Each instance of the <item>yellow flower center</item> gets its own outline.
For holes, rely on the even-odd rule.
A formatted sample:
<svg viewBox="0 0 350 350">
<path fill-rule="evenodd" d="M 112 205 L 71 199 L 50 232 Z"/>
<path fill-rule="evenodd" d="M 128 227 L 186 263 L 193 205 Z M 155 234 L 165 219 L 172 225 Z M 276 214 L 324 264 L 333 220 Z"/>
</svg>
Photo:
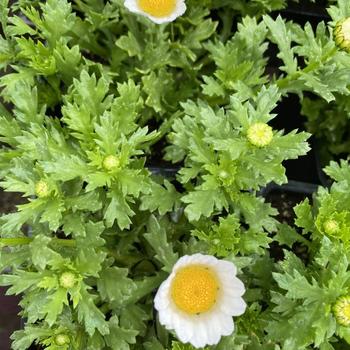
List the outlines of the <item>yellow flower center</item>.
<svg viewBox="0 0 350 350">
<path fill-rule="evenodd" d="M 250 143 L 258 147 L 264 147 L 271 143 L 271 142 L 273 138 L 273 133 L 272 128 L 268 125 L 264 123 L 259 122 L 250 126 L 247 132 L 247 137 Z"/>
<path fill-rule="evenodd" d="M 172 283 L 171 290 L 172 299 L 178 308 L 188 314 L 197 314 L 207 312 L 215 305 L 220 287 L 216 276 L 211 269 L 203 265 L 190 265 L 192 266 L 185 267 L 177 272 L 175 277 Z"/>
<path fill-rule="evenodd" d="M 339 298 L 338 299 L 334 306 L 334 313 L 338 323 L 345 326 L 349 326 L 350 324 L 350 296 L 343 296 Z"/>
<path fill-rule="evenodd" d="M 176 0 L 138 0 L 138 4 L 141 10 L 150 15 L 159 18 L 168 16 L 172 13 L 173 13 L 176 7 Z"/>
<path fill-rule="evenodd" d="M 343 23 L 342 28 L 342 32 L 344 36 L 344 39 L 348 41 L 350 41 L 350 18 L 347 18 Z"/>
<path fill-rule="evenodd" d="M 345 305 L 343 312 L 344 316 L 348 319 L 350 320 L 350 304 L 346 306 Z"/>
<path fill-rule="evenodd" d="M 344 51 L 350 52 L 350 17 L 348 17 L 337 22 L 337 23 L 334 29 L 334 38 L 336 43 L 340 48 L 346 50 Z"/>
</svg>

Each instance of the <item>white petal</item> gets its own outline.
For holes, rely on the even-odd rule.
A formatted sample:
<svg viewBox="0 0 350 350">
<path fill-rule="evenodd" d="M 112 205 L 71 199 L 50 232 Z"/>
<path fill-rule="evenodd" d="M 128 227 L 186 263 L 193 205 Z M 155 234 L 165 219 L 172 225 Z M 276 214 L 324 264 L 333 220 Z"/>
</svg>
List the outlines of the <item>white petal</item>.
<svg viewBox="0 0 350 350">
<path fill-rule="evenodd" d="M 189 342 L 196 348 L 201 348 L 207 345 L 208 343 L 208 339 L 207 326 L 205 322 L 197 322 L 196 329 L 194 333 Z"/>
<path fill-rule="evenodd" d="M 220 317 L 217 318 L 217 321 L 220 322 L 221 328 L 221 335 L 223 336 L 227 336 L 232 334 L 234 330 L 234 323 L 232 317 L 224 314 L 221 314 Z"/>
<path fill-rule="evenodd" d="M 127 9 L 131 11 L 131 12 L 140 13 L 140 10 L 137 3 L 137 0 L 125 0 L 124 5 Z"/>
<path fill-rule="evenodd" d="M 159 288 L 154 299 L 154 304 L 155 308 L 159 311 L 168 307 L 170 302 L 169 293 L 169 280 L 167 280 L 163 282 Z"/>
<path fill-rule="evenodd" d="M 215 345 L 220 342 L 221 336 L 221 330 L 220 323 L 218 323 L 215 315 L 214 314 L 210 314 L 210 315 L 206 317 L 205 321 L 207 325 L 208 344 L 206 345 Z"/>
<path fill-rule="evenodd" d="M 174 326 L 173 328 L 178 338 L 181 342 L 185 343 L 189 342 L 193 335 L 196 331 L 196 324 L 187 317 L 183 315 L 178 314 L 174 319 Z"/>
<path fill-rule="evenodd" d="M 184 256 L 183 256 L 177 261 L 173 267 L 173 271 L 175 271 L 184 266 L 186 266 L 192 263 L 194 259 L 193 256 L 186 255 Z"/>
<path fill-rule="evenodd" d="M 182 256 L 174 266 L 173 270 L 167 280 L 163 282 L 158 291 L 155 298 L 155 307 L 159 312 L 159 321 L 168 329 L 174 331 L 181 342 L 186 343 L 190 343 L 196 348 L 201 348 L 207 345 L 213 345 L 217 344 L 222 336 L 226 336 L 232 334 L 234 330 L 234 324 L 232 316 L 237 316 L 243 314 L 246 308 L 246 303 L 241 297 L 245 291 L 244 285 L 235 275 L 237 271 L 235 267 L 232 263 L 225 261 L 224 262 L 214 257 L 201 254 L 196 254 L 189 256 Z M 219 296 L 217 302 L 211 311 L 197 315 L 188 315 L 177 308 L 171 297 L 171 284 L 176 275 L 178 269 L 196 264 L 202 264 L 211 267 L 217 275 L 221 285 Z"/>
<path fill-rule="evenodd" d="M 145 16 L 154 22 L 158 24 L 166 23 L 169 22 L 174 21 L 177 17 L 181 16 L 185 13 L 186 9 L 186 5 L 184 0 L 177 0 L 175 9 L 169 16 L 163 17 L 155 17 L 143 11 L 139 6 L 137 2 L 137 0 L 125 0 L 124 5 L 127 8 L 132 12 L 144 15 Z"/>
<path fill-rule="evenodd" d="M 243 314 L 244 314 L 247 305 L 243 299 L 239 297 L 237 298 L 233 298 L 224 296 L 220 304 L 220 310 L 224 313 L 230 316 L 239 316 Z"/>
<path fill-rule="evenodd" d="M 171 310 L 172 309 L 165 309 L 158 312 L 159 319 L 159 322 L 168 329 L 171 330 L 173 329 L 173 314 Z"/>
<path fill-rule="evenodd" d="M 220 281 L 221 281 L 224 292 L 229 294 L 233 297 L 238 297 L 242 296 L 245 292 L 245 287 L 242 281 L 235 277 L 231 277 L 224 275 L 226 274 L 221 273 L 220 276 Z"/>
</svg>

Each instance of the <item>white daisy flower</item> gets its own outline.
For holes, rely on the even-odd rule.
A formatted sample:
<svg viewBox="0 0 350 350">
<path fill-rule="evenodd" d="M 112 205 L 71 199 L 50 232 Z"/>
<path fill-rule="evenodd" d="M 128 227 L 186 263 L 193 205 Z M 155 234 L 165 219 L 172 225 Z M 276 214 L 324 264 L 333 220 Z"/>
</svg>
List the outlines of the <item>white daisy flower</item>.
<svg viewBox="0 0 350 350">
<path fill-rule="evenodd" d="M 146 16 L 154 22 L 159 24 L 174 21 L 178 17 L 184 14 L 186 10 L 185 0 L 125 0 L 124 5 L 132 12 Z"/>
<path fill-rule="evenodd" d="M 220 260 L 212 256 L 199 254 L 181 257 L 174 266 L 170 275 L 161 285 L 155 297 L 155 307 L 159 313 L 159 322 L 169 330 L 174 330 L 180 342 L 192 344 L 196 348 L 217 344 L 222 336 L 227 336 L 232 334 L 234 330 L 234 323 L 232 317 L 241 315 L 245 312 L 246 304 L 241 296 L 245 293 L 245 286 L 236 276 L 237 269 L 233 263 L 224 260 Z"/>
</svg>

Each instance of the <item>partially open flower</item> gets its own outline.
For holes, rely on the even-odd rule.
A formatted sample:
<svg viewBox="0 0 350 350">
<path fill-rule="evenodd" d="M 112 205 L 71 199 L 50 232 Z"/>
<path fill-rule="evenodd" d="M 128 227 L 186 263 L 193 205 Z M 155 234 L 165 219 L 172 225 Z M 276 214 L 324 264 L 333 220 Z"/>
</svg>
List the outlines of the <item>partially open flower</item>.
<svg viewBox="0 0 350 350">
<path fill-rule="evenodd" d="M 258 147 L 264 147 L 271 143 L 271 142 L 273 138 L 273 133 L 272 129 L 269 125 L 264 123 L 258 122 L 259 123 L 252 124 L 249 128 L 247 132 L 247 137 L 250 143 L 255 146 Z"/>
<path fill-rule="evenodd" d="M 339 324 L 345 326 L 350 326 L 350 296 L 343 296 L 339 298 L 338 299 L 333 307 L 333 311 L 336 319 Z"/>
<path fill-rule="evenodd" d="M 333 32 L 334 36 L 334 39 L 338 47 L 350 53 L 350 17 L 348 17 L 337 22 Z"/>
<path fill-rule="evenodd" d="M 186 10 L 185 0 L 125 0 L 124 5 L 132 12 L 146 16 L 154 22 L 159 24 L 174 21 L 178 17 L 184 14 Z"/>
<path fill-rule="evenodd" d="M 159 322 L 170 330 L 174 330 L 179 340 L 184 343 L 189 343 L 198 349 L 207 345 L 216 345 L 220 340 L 221 336 L 227 336 L 233 333 L 234 327 L 232 316 L 238 316 L 244 313 L 246 305 L 242 297 L 245 291 L 244 285 L 236 276 L 236 268 L 234 264 L 208 255 L 194 254 L 194 255 L 181 257 L 174 266 L 171 274 L 161 285 L 155 297 L 155 308 L 159 311 Z"/>
</svg>

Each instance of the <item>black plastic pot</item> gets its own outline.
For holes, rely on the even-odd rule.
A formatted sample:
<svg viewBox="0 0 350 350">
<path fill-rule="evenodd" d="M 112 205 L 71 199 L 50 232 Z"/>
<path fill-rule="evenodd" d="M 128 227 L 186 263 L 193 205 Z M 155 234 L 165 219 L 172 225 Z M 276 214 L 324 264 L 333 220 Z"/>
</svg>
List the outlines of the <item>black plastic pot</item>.
<svg viewBox="0 0 350 350">
<path fill-rule="evenodd" d="M 290 0 L 288 7 L 280 12 L 282 17 L 286 18 L 288 20 L 293 20 L 293 21 L 301 24 L 305 24 L 306 22 L 310 22 L 312 24 L 317 23 L 323 20 L 328 21 L 330 17 L 325 9 L 329 6 L 329 2 L 326 0 L 313 2 L 305 0 L 302 0 L 297 3 Z"/>
</svg>

